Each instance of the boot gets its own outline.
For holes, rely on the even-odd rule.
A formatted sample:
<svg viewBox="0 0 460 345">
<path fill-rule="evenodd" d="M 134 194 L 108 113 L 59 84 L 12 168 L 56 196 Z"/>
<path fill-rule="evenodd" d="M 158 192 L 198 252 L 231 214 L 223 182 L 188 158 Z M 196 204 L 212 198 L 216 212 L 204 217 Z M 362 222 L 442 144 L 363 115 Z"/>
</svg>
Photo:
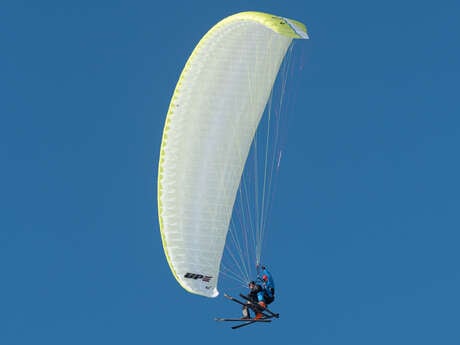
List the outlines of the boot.
<svg viewBox="0 0 460 345">
<path fill-rule="evenodd" d="M 245 305 L 242 310 L 242 318 L 245 319 L 250 319 L 250 314 L 248 309 Z"/>
<path fill-rule="evenodd" d="M 262 310 L 266 308 L 266 304 L 262 301 L 261 300 L 258 304 L 261 308 Z M 263 316 L 264 315 L 260 312 L 257 312 L 255 317 L 256 321 L 257 319 L 261 319 Z"/>
</svg>

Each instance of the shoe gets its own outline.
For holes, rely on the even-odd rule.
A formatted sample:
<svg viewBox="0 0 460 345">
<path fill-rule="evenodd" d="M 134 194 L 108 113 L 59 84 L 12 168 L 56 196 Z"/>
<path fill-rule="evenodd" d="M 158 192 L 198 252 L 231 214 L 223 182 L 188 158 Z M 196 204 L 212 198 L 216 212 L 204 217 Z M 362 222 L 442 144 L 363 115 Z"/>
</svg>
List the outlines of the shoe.
<svg viewBox="0 0 460 345">
<path fill-rule="evenodd" d="M 262 310 L 266 309 L 266 305 L 264 301 L 260 301 L 259 303 L 258 301 L 258 304 L 261 308 Z"/>
<path fill-rule="evenodd" d="M 242 318 L 245 319 L 250 319 L 250 314 L 247 308 L 248 307 L 244 307 L 242 311 Z"/>
<path fill-rule="evenodd" d="M 266 304 L 262 301 L 258 302 L 258 304 L 263 311 L 266 307 Z M 260 312 L 257 312 L 255 317 L 256 321 L 257 319 L 261 319 L 264 315 Z"/>
</svg>

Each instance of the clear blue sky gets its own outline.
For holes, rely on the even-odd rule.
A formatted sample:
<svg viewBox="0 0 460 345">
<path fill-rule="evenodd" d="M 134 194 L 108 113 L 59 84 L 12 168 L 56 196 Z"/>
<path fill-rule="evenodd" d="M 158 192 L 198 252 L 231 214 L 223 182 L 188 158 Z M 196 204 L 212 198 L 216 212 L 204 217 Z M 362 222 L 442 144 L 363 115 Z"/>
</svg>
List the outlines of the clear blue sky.
<svg viewBox="0 0 460 345">
<path fill-rule="evenodd" d="M 459 1 L 274 1 L 166 1 L 159 5 L 153 1 L 38 1 L 4 0 L 0 5 L 0 345 L 48 344 L 155 344 L 168 339 L 173 344 L 215 342 L 222 344 L 258 341 L 268 344 L 444 344 L 460 344 L 460 251 L 460 177 L 459 35 Z M 312 40 L 304 42 L 305 62 L 299 81 L 298 97 L 290 117 L 289 137 L 267 246 L 279 294 L 274 306 L 283 318 L 273 323 L 234 331 L 213 321 L 213 317 L 237 315 L 239 308 L 221 298 L 207 299 L 185 293 L 171 275 L 162 250 L 156 214 L 156 171 L 162 129 L 171 94 L 184 63 L 201 36 L 223 17 L 245 10 L 265 11 L 306 22 Z"/>
</svg>

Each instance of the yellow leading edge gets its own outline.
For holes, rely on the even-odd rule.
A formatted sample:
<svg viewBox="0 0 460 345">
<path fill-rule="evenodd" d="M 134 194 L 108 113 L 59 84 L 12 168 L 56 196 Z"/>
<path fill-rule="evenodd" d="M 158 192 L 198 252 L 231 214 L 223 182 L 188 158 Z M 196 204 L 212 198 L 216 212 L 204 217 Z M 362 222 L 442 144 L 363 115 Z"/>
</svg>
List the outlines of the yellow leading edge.
<svg viewBox="0 0 460 345">
<path fill-rule="evenodd" d="M 216 297 L 219 269 L 236 194 L 251 143 L 267 102 L 281 63 L 292 40 L 308 38 L 305 26 L 298 21 L 260 12 L 243 12 L 228 17 L 216 24 L 198 43 L 188 60 L 180 76 L 171 100 L 165 123 L 161 146 L 158 173 L 158 210 L 160 229 L 164 251 L 173 275 L 182 287 L 189 292 L 209 297 Z"/>
</svg>

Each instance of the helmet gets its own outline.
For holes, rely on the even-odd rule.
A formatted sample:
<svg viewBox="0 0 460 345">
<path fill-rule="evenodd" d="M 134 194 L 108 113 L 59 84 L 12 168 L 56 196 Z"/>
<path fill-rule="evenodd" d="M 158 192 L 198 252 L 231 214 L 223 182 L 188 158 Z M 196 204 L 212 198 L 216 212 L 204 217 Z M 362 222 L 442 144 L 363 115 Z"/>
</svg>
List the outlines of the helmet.
<svg viewBox="0 0 460 345">
<path fill-rule="evenodd" d="M 267 282 L 268 280 L 268 276 L 267 275 L 263 275 L 262 277 L 263 281 Z"/>
</svg>

